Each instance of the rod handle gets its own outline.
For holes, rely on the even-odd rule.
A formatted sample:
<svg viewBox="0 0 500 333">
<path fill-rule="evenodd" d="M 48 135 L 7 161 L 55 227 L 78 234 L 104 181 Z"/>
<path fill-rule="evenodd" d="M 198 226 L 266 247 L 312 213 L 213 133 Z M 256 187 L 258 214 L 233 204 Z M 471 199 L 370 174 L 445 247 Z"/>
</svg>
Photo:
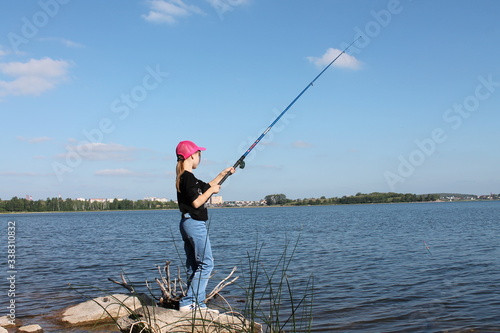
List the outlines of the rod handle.
<svg viewBox="0 0 500 333">
<path fill-rule="evenodd" d="M 222 185 L 222 184 L 231 174 L 231 172 L 227 172 L 221 180 L 219 181 L 218 185 Z"/>
<path fill-rule="evenodd" d="M 235 169 L 239 166 L 241 167 L 239 168 L 243 168 L 244 164 L 244 160 L 245 156 L 241 156 L 236 162 L 233 166 L 234 170 Z M 224 176 L 219 182 L 218 185 L 222 185 L 222 183 L 232 174 L 231 172 L 227 172 Z"/>
</svg>

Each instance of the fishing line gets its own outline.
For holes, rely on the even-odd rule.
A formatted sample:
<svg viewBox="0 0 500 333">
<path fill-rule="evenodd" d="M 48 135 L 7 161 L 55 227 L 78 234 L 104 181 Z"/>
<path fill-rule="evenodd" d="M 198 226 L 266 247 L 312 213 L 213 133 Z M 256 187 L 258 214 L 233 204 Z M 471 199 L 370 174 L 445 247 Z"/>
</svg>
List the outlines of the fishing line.
<svg viewBox="0 0 500 333">
<path fill-rule="evenodd" d="M 430 245 L 429 247 L 425 241 L 423 241 L 425 247 L 429 253 L 431 256 L 432 254 L 430 250 Z"/>
<path fill-rule="evenodd" d="M 246 157 L 255 147 L 279 120 L 293 105 L 314 83 L 341 55 L 345 53 L 348 48 L 361 38 L 361 36 L 357 38 L 350 44 L 338 55 L 308 84 L 278 116 L 267 128 L 234 164 L 233 167 L 234 168 L 240 167 L 242 170 L 245 166 L 244 160 Z M 219 181 L 218 185 L 220 185 L 233 173 L 229 172 Z"/>
</svg>

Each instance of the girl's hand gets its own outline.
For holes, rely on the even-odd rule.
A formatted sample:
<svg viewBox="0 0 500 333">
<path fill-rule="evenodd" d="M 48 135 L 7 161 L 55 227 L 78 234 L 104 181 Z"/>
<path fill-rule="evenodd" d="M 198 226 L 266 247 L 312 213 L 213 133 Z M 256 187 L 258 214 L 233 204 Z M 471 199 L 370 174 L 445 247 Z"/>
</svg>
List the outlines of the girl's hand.
<svg viewBox="0 0 500 333">
<path fill-rule="evenodd" d="M 217 184 L 216 185 L 212 185 L 210 188 L 210 189 L 214 195 L 215 194 L 217 193 L 221 190 L 220 189 L 221 186 Z"/>
<path fill-rule="evenodd" d="M 231 167 L 228 167 L 219 173 L 218 176 L 208 183 L 213 187 L 219 183 L 228 173 L 232 174 L 236 171 L 235 168 Z M 220 185 L 219 188 L 218 187 L 217 192 L 212 192 L 214 193 L 218 193 L 220 189 Z"/>
<path fill-rule="evenodd" d="M 223 176 L 225 176 L 229 171 L 231 174 L 235 173 L 236 170 L 232 167 L 229 167 L 225 169 L 221 172 L 222 177 Z"/>
</svg>

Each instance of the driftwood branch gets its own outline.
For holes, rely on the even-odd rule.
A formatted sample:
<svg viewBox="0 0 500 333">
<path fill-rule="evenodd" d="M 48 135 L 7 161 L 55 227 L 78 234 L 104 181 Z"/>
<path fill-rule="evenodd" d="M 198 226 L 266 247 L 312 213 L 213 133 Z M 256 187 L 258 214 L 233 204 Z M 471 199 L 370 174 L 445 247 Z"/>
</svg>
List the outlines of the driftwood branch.
<svg viewBox="0 0 500 333">
<path fill-rule="evenodd" d="M 108 280 L 121 286 L 125 288 L 131 292 L 131 293 L 135 293 L 135 290 L 133 286 L 132 286 L 127 282 L 123 273 L 120 274 L 120 275 L 122 282 L 119 282 L 113 279 L 109 278 L 108 279 Z"/>
<path fill-rule="evenodd" d="M 180 267 L 177 267 L 177 278 L 180 282 L 181 280 L 181 272 Z M 181 290 L 181 294 L 185 295 L 187 293 L 184 290 L 183 285 L 181 284 L 179 284 L 180 290 Z"/>
<path fill-rule="evenodd" d="M 157 266 L 160 278 L 156 278 L 156 281 L 159 286 L 162 293 L 159 304 L 160 306 L 168 308 L 178 308 L 178 304 L 180 299 L 186 295 L 182 292 L 177 294 L 177 286 L 179 285 L 183 291 L 182 284 L 185 284 L 180 278 L 173 281 L 171 280 L 170 267 L 171 262 L 167 260 L 163 269 L 166 276 L 165 278 L 159 265 L 158 268 Z"/>
<path fill-rule="evenodd" d="M 232 279 L 231 281 L 227 282 L 232 276 L 235 272 L 237 268 L 235 265 L 232 270 L 230 274 L 218 284 L 217 285 L 207 297 L 204 302 L 206 302 L 218 294 L 227 286 L 235 282 L 239 277 L 239 276 Z"/>
<path fill-rule="evenodd" d="M 182 280 L 180 267 L 177 267 L 177 277 L 172 280 L 170 272 L 170 261 L 166 261 L 165 265 L 162 272 L 161 266 L 157 266 L 160 277 L 155 279 L 161 291 L 161 295 L 159 299 L 155 297 L 158 301 L 157 305 L 164 308 L 178 309 L 180 299 L 186 295 L 186 283 Z M 213 298 L 217 295 L 227 286 L 235 282 L 239 277 L 231 278 L 237 269 L 234 267 L 229 275 L 216 285 L 216 286 L 206 297 L 205 302 Z M 136 294 L 135 288 L 127 282 L 123 273 L 121 273 L 121 282 L 108 278 L 108 280 L 125 288 L 131 293 Z M 151 294 L 153 294 L 148 282 L 146 280 L 146 286 Z"/>
<path fill-rule="evenodd" d="M 159 301 L 159 299 L 154 296 L 154 293 L 150 285 L 146 279 L 145 283 L 149 293 L 156 301 Z"/>
</svg>

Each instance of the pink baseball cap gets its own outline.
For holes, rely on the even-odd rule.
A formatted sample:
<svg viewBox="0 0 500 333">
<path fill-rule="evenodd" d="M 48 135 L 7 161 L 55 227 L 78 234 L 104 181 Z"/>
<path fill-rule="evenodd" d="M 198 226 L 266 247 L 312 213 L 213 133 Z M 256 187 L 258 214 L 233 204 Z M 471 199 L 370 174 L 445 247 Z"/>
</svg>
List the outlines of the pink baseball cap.
<svg viewBox="0 0 500 333">
<path fill-rule="evenodd" d="M 182 156 L 183 159 L 186 159 L 198 151 L 205 151 L 206 149 L 207 148 L 197 146 L 194 142 L 190 141 L 181 141 L 177 146 L 176 151 L 176 155 L 178 156 Z"/>
</svg>

